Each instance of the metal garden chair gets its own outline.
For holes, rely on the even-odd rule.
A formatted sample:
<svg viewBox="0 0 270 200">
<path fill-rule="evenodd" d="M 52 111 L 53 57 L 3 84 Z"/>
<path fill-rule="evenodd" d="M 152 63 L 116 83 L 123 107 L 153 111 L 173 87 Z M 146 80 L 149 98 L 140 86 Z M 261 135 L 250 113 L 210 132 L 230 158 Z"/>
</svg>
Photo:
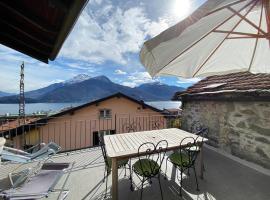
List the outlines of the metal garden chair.
<svg viewBox="0 0 270 200">
<path fill-rule="evenodd" d="M 195 162 L 197 158 L 199 153 L 200 153 L 201 145 L 198 144 L 196 140 L 198 140 L 191 137 L 185 137 L 180 143 L 179 150 L 173 153 L 167 157 L 166 164 L 165 175 L 167 171 L 167 162 L 170 161 L 174 166 L 175 167 L 180 170 L 180 191 L 179 193 L 181 197 L 182 195 L 182 187 L 183 175 L 184 171 L 189 170 L 191 167 L 194 171 L 196 182 L 197 190 L 198 192 L 199 188 L 196 171 L 195 166 Z"/>
<path fill-rule="evenodd" d="M 143 191 L 143 187 L 145 182 L 148 181 L 152 183 L 151 179 L 153 178 L 157 178 L 159 182 L 159 184 L 162 200 L 163 196 L 162 189 L 160 181 L 161 167 L 162 164 L 167 151 L 168 143 L 166 140 L 162 140 L 156 145 L 150 142 L 145 143 L 140 146 L 138 150 L 138 161 L 137 161 L 133 164 L 132 168 L 135 173 L 141 181 L 141 192 L 140 199 L 142 199 Z"/>
<path fill-rule="evenodd" d="M 107 194 L 108 176 L 110 175 L 112 164 L 111 158 L 107 156 L 106 149 L 103 136 L 100 136 L 99 139 L 100 146 L 102 151 L 103 159 L 104 157 L 105 166 L 104 177 L 103 181 L 104 183 L 106 179 L 106 184 L 105 199 L 107 195 Z M 125 169 L 125 173 L 124 176 L 126 176 L 126 174 L 127 164 L 130 171 L 130 181 L 131 179 L 131 166 L 129 161 L 131 160 L 127 159 L 126 160 L 122 160 L 118 161 L 118 169 L 123 168 Z M 131 190 L 134 188 L 130 188 Z"/>
</svg>

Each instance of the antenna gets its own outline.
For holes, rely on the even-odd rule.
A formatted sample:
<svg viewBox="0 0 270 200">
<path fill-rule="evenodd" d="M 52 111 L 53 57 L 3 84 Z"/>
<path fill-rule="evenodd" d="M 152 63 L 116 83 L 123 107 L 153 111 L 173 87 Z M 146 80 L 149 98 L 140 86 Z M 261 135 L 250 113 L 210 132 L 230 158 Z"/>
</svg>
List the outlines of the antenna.
<svg viewBox="0 0 270 200">
<path fill-rule="evenodd" d="M 21 66 L 20 77 L 20 88 L 19 105 L 19 124 L 25 123 L 25 104 L 24 87 L 24 61 Z"/>
</svg>

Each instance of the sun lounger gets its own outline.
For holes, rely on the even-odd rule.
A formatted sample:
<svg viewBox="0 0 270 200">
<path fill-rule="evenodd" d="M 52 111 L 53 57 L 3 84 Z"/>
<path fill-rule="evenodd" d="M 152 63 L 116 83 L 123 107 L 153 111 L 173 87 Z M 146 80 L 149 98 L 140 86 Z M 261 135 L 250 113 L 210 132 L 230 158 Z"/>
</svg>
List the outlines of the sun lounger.
<svg viewBox="0 0 270 200">
<path fill-rule="evenodd" d="M 0 193 L 0 197 L 11 200 L 30 199 L 39 199 L 45 197 L 47 197 L 50 193 L 54 192 L 58 192 L 59 194 L 57 199 L 64 199 L 67 195 L 69 191 L 64 189 L 64 188 L 72 170 L 74 163 L 45 163 L 41 168 L 39 172 L 29 177 L 28 178 L 29 174 L 26 173 L 20 177 L 22 181 L 21 183 L 17 183 L 17 185 L 7 190 L 5 190 Z M 60 179 L 65 173 L 68 173 L 62 186 L 61 189 L 54 189 L 55 186 Z"/>
<path fill-rule="evenodd" d="M 61 150 L 61 147 L 55 143 L 54 142 L 50 142 L 35 153 L 28 153 L 28 152 L 17 149 L 4 146 L 2 151 L 1 153 L 1 157 L 2 159 L 14 162 L 21 163 L 26 163 L 31 162 L 34 160 L 40 160 L 48 158 Z"/>
<path fill-rule="evenodd" d="M 35 170 L 39 170 L 40 167 L 43 162 L 45 163 L 49 158 L 57 153 L 61 150 L 61 147 L 55 143 L 53 141 L 42 147 L 37 151 L 33 153 L 28 153 L 27 151 L 23 151 L 18 149 L 7 147 L 4 146 L 2 151 L 1 154 L 1 159 L 4 160 L 22 164 L 22 165 L 18 165 L 11 173 L 10 171 L 9 175 L 10 182 L 13 186 L 13 177 L 17 175 L 14 172 L 16 171 L 24 164 L 27 163 L 35 161 L 39 161 L 36 166 L 36 167 L 31 170 L 31 171 Z"/>
</svg>

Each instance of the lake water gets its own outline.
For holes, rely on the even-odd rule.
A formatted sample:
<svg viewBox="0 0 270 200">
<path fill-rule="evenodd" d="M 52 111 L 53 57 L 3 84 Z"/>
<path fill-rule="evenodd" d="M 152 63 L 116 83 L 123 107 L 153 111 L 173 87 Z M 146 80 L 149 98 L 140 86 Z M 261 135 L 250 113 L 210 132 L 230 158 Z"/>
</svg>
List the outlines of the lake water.
<svg viewBox="0 0 270 200">
<path fill-rule="evenodd" d="M 25 109 L 26 114 L 29 114 L 41 112 L 55 112 L 59 111 L 64 108 L 71 107 L 75 107 L 80 105 L 84 103 L 29 103 L 31 104 L 26 104 Z M 181 102 L 169 101 L 156 101 L 154 102 L 145 102 L 148 104 L 161 110 L 165 108 L 169 109 L 174 108 L 178 108 L 181 106 Z M 0 115 L 5 115 L 6 113 L 13 114 L 17 114 L 18 112 L 19 107 L 18 104 L 0 104 Z"/>
</svg>

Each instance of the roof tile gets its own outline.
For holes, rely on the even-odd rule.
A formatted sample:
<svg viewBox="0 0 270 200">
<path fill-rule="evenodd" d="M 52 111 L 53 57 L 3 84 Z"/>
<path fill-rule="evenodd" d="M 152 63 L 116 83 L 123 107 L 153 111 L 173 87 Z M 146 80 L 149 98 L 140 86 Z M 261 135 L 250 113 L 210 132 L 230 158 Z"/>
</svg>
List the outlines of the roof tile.
<svg viewBox="0 0 270 200">
<path fill-rule="evenodd" d="M 182 92 L 176 93 L 175 97 L 187 95 L 192 94 L 192 95 L 204 93 L 223 92 L 227 91 L 234 92 L 240 92 L 253 90 L 254 91 L 269 90 L 270 92 L 270 74 L 253 74 L 249 72 L 238 72 L 240 73 L 235 73 L 223 75 L 217 75 L 208 77 L 200 81 L 186 90 Z"/>
</svg>

